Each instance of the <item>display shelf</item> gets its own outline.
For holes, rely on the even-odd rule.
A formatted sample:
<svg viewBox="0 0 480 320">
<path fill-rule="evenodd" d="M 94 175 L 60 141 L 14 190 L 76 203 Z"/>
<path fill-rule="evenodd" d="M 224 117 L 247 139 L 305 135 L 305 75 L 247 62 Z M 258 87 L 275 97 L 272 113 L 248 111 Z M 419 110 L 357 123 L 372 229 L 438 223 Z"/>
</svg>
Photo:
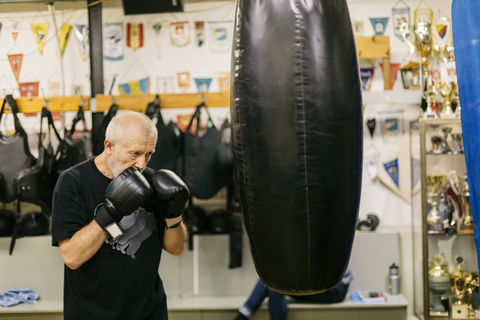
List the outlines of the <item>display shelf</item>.
<svg viewBox="0 0 480 320">
<path fill-rule="evenodd" d="M 455 259 L 458 255 L 464 258 L 464 268 L 466 272 L 471 273 L 478 270 L 476 252 L 473 234 L 456 233 L 448 234 L 435 234 L 429 233 L 427 218 L 430 210 L 427 201 L 427 175 L 438 174 L 448 175 L 454 169 L 461 180 L 466 172 L 466 167 L 463 153 L 432 153 L 426 151 L 432 149 L 432 136 L 441 136 L 444 142 L 449 140 L 449 135 L 445 135 L 443 129 L 452 127 L 452 132 L 461 133 L 461 119 L 419 119 L 420 163 L 420 175 L 421 183 L 420 204 L 421 208 L 420 217 L 421 228 L 414 232 L 413 238 L 421 241 L 421 247 L 414 246 L 414 256 L 423 262 L 415 265 L 415 291 L 416 299 L 415 308 L 415 313 L 421 318 L 427 320 L 452 319 L 452 305 L 455 299 L 450 284 L 442 296 L 449 297 L 449 316 L 430 315 L 430 311 L 438 295 L 434 295 L 430 290 L 429 261 L 436 253 L 442 254 L 448 266 L 449 278 L 456 267 Z M 466 297 L 465 302 L 471 301 Z M 447 218 L 443 216 L 442 220 Z"/>
<path fill-rule="evenodd" d="M 83 97 L 84 110 L 89 110 L 90 104 L 89 97 L 87 96 L 79 97 L 81 96 L 70 96 L 66 97 L 46 97 L 48 107 L 51 112 L 57 112 L 78 111 L 79 107 L 82 103 L 82 99 Z M 19 113 L 39 113 L 42 109 L 45 104 L 44 98 L 38 97 L 23 97 L 19 98 L 15 98 Z M 4 99 L 2 97 L 0 100 L 0 104 L 2 104 Z M 8 108 L 4 112 L 11 112 Z"/>
<path fill-rule="evenodd" d="M 384 104 L 386 103 L 391 104 L 416 104 L 420 105 L 422 98 L 421 94 L 419 90 L 394 90 L 396 91 L 389 90 L 384 91 L 362 91 L 363 104 Z"/>
</svg>

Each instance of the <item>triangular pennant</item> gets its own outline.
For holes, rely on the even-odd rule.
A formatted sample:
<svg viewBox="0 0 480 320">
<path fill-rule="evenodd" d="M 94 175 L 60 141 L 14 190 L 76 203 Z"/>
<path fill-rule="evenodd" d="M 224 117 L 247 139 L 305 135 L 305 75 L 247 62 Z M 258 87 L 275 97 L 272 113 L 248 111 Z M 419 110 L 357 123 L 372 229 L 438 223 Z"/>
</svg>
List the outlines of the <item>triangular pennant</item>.
<svg viewBox="0 0 480 320">
<path fill-rule="evenodd" d="M 363 36 L 364 30 L 364 21 L 358 20 L 352 20 L 352 27 L 354 35 L 355 36 Z"/>
<path fill-rule="evenodd" d="M 12 69 L 14 75 L 17 82 L 18 82 L 20 74 L 22 64 L 24 55 L 22 54 L 8 54 L 8 59 Z"/>
<path fill-rule="evenodd" d="M 123 60 L 124 54 L 124 38 L 123 23 L 104 23 L 104 36 L 103 40 L 104 46 L 104 56 L 106 60 L 115 61 Z"/>
<path fill-rule="evenodd" d="M 362 88 L 367 91 L 369 92 L 372 81 L 374 73 L 374 68 L 361 68 L 360 71 L 361 78 L 362 84 Z"/>
<path fill-rule="evenodd" d="M 375 130 L 376 124 L 376 119 L 374 118 L 372 118 L 367 120 L 367 126 L 369 130 L 371 136 L 373 139 L 373 135 Z"/>
<path fill-rule="evenodd" d="M 211 83 L 212 79 L 213 78 L 194 78 L 197 88 L 199 92 L 207 92 Z"/>
<path fill-rule="evenodd" d="M 380 153 L 379 152 L 373 145 L 370 145 L 365 148 L 363 155 L 364 165 L 371 180 L 373 180 L 377 177 L 380 157 Z"/>
<path fill-rule="evenodd" d="M 217 77 L 219 89 L 219 91 L 230 91 L 230 73 L 228 72 L 217 72 Z"/>
<path fill-rule="evenodd" d="M 210 21 L 209 27 L 211 31 L 211 39 L 210 44 L 212 51 L 221 52 L 228 51 L 231 47 L 231 33 L 232 21 Z"/>
<path fill-rule="evenodd" d="M 398 188 L 399 184 L 399 174 L 398 159 L 395 159 L 391 161 L 383 164 L 387 172 L 393 181 L 397 186 Z"/>
<path fill-rule="evenodd" d="M 127 47 L 131 47 L 134 51 L 139 48 L 143 47 L 144 43 L 144 34 L 143 23 L 127 23 L 126 43 Z"/>
<path fill-rule="evenodd" d="M 59 38 L 59 42 L 61 53 L 62 54 L 63 54 L 66 44 L 71 28 L 71 26 L 67 24 L 64 23 L 61 28 L 60 31 Z"/>
<path fill-rule="evenodd" d="M 17 40 L 18 34 L 20 30 L 20 29 L 23 19 L 11 19 L 10 22 L 11 33 L 14 40 L 15 41 Z"/>
<path fill-rule="evenodd" d="M 395 82 L 396 82 L 398 70 L 400 69 L 400 64 L 398 63 L 391 63 L 390 66 L 390 75 L 391 73 L 390 82 L 390 88 L 393 89 Z M 383 72 L 383 64 L 380 64 L 382 70 Z"/>
<path fill-rule="evenodd" d="M 43 53 L 43 50 L 45 43 L 49 25 L 48 23 L 38 23 L 34 24 L 31 24 L 32 31 L 38 47 L 41 54 Z"/>
<path fill-rule="evenodd" d="M 83 60 L 85 61 L 88 59 L 89 55 L 89 29 L 87 25 L 81 25 L 77 24 L 72 28 L 74 28 L 74 32 L 81 54 Z"/>
<path fill-rule="evenodd" d="M 369 18 L 375 33 L 375 34 L 380 36 L 384 34 L 387 26 L 388 20 L 389 22 L 389 17 L 380 17 L 376 18 Z"/>
<path fill-rule="evenodd" d="M 170 35 L 172 44 L 178 46 L 183 46 L 187 44 L 190 40 L 189 23 L 188 21 L 183 21 L 181 22 L 171 22 L 170 25 Z"/>
<path fill-rule="evenodd" d="M 205 27 L 204 29 L 205 22 L 201 21 L 196 21 L 195 24 L 196 37 L 196 41 L 198 46 L 201 47 L 205 41 Z"/>
<path fill-rule="evenodd" d="M 149 92 L 149 78 L 147 77 L 142 79 L 121 84 L 119 84 L 119 91 L 123 94 L 130 94 L 134 95 L 139 94 L 148 94 Z"/>
<path fill-rule="evenodd" d="M 26 82 L 18 83 L 21 97 L 38 97 L 39 91 L 39 81 L 35 81 L 33 82 Z"/>
</svg>

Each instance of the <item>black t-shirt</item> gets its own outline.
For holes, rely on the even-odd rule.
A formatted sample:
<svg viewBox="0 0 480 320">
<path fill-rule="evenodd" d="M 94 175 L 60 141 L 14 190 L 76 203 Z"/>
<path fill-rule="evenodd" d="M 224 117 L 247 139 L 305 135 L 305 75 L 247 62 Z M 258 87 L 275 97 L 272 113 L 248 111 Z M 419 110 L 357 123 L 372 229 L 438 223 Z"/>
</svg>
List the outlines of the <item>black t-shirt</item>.
<svg viewBox="0 0 480 320">
<path fill-rule="evenodd" d="M 111 320 L 128 319 L 136 320 L 143 319 L 168 320 L 165 292 L 158 271 L 162 250 L 162 242 L 165 224 L 151 202 L 147 200 L 142 207 L 119 222 L 126 234 L 114 241 L 109 237 L 95 255 L 75 271 L 65 266 L 64 270 L 64 319 Z M 54 193 L 52 223 L 52 245 L 57 247 L 59 241 L 69 238 L 93 220 L 95 207 L 104 200 L 106 187 L 112 180 L 104 176 L 95 165 L 93 158 L 79 164 L 63 172 L 58 181 Z"/>
</svg>

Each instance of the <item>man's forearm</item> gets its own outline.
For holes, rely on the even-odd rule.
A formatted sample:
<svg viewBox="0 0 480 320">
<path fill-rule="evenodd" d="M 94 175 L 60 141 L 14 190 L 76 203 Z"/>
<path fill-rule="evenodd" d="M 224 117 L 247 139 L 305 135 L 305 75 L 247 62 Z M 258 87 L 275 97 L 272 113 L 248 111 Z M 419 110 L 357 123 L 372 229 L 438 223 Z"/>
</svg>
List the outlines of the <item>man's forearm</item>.
<svg viewBox="0 0 480 320">
<path fill-rule="evenodd" d="M 186 228 L 182 221 L 176 228 L 165 229 L 163 240 L 164 240 L 163 247 L 164 250 L 173 255 L 177 255 L 181 254 L 184 248 L 185 241 L 187 233 Z"/>
<path fill-rule="evenodd" d="M 92 222 L 74 234 L 71 238 L 60 241 L 59 246 L 61 255 L 64 262 L 69 268 L 74 270 L 78 268 L 91 258 L 100 248 L 107 237 L 107 233 L 93 220 Z"/>
</svg>

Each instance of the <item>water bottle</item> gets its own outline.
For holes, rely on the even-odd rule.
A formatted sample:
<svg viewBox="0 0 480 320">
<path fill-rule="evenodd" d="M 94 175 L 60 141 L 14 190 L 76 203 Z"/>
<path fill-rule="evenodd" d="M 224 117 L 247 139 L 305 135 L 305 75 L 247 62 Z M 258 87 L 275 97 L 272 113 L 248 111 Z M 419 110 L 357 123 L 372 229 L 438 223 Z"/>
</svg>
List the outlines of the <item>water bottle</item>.
<svg viewBox="0 0 480 320">
<path fill-rule="evenodd" d="M 396 266 L 394 262 L 390 267 L 389 270 L 389 283 L 388 290 L 389 288 L 389 293 L 393 295 L 396 295 L 400 293 L 400 286 L 399 273 L 398 266 Z"/>
</svg>

